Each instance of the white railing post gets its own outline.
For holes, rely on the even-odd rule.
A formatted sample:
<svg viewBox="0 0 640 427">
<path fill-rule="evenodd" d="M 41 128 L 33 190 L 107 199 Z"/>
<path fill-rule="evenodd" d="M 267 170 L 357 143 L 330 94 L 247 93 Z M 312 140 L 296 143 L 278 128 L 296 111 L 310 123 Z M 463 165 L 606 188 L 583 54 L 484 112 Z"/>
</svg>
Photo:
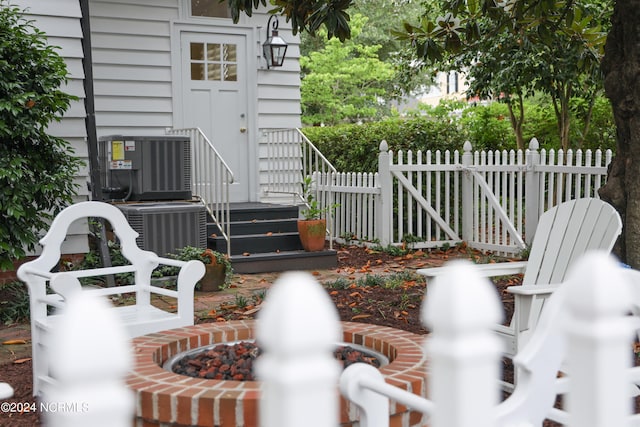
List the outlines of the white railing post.
<svg viewBox="0 0 640 427">
<path fill-rule="evenodd" d="M 629 318 L 625 314 L 630 310 L 631 291 L 623 271 L 612 258 L 603 253 L 593 253 L 585 256 L 576 266 L 572 280 L 564 286 L 571 286 L 568 290 L 568 310 L 570 315 L 565 325 L 568 342 L 568 361 L 570 380 L 570 387 L 568 399 L 569 419 L 569 426 L 578 427 L 621 427 L 629 425 L 629 414 L 631 414 L 631 402 L 629 394 L 630 382 L 628 375 L 631 365 L 631 346 L 633 339 L 633 330 Z"/>
<path fill-rule="evenodd" d="M 462 172 L 461 197 L 462 205 L 462 232 L 461 236 L 463 241 L 468 242 L 472 241 L 473 231 L 474 202 L 473 199 L 473 176 L 471 171 L 465 168 L 472 167 L 473 161 L 472 146 L 470 142 L 466 141 L 463 146 L 462 164 L 464 168 Z"/>
<path fill-rule="evenodd" d="M 531 244 L 538 222 L 539 217 L 542 213 L 543 208 L 540 204 L 540 197 L 542 189 L 541 186 L 540 172 L 536 172 L 536 168 L 540 163 L 540 159 L 539 144 L 536 138 L 532 138 L 529 145 L 529 149 L 526 156 L 525 198 L 525 216 L 524 220 L 525 226 L 525 243 Z"/>
<path fill-rule="evenodd" d="M 308 273 L 291 272 L 282 275 L 271 288 L 257 322 L 256 338 L 264 352 L 256 362 L 257 377 L 262 381 L 262 397 L 259 407 L 260 427 L 336 427 L 339 420 L 339 408 L 337 388 L 340 371 L 339 363 L 333 356 L 336 344 L 343 339 L 337 311 L 327 293 Z"/>
<path fill-rule="evenodd" d="M 377 224 L 377 236 L 375 236 L 379 241 L 380 245 L 385 247 L 391 243 L 391 229 L 393 221 L 393 204 L 392 187 L 393 177 L 390 170 L 390 160 L 387 141 L 383 140 L 379 145 L 378 172 L 380 187 L 380 196 L 377 200 L 376 207 L 378 213 Z"/>
<path fill-rule="evenodd" d="M 79 292 L 71 297 L 53 332 L 50 343 L 50 370 L 55 382 L 45 387 L 40 408 L 46 425 L 50 427 L 83 427 L 87 426 L 110 427 L 130 427 L 134 422 L 134 395 L 126 386 L 125 379 L 133 364 L 126 332 L 120 320 L 105 300 Z"/>
<path fill-rule="evenodd" d="M 495 408 L 499 400 L 499 363 L 502 346 L 499 339 L 492 330 L 493 326 L 501 320 L 501 306 L 494 288 L 486 278 L 480 276 L 471 263 L 465 261 L 453 262 L 443 275 L 436 278 L 429 286 L 428 295 L 422 309 L 422 320 L 432 333 L 425 346 L 426 354 L 430 357 L 429 372 L 430 383 L 428 387 L 435 409 L 430 423 L 431 427 L 492 427 L 495 422 Z"/>
</svg>

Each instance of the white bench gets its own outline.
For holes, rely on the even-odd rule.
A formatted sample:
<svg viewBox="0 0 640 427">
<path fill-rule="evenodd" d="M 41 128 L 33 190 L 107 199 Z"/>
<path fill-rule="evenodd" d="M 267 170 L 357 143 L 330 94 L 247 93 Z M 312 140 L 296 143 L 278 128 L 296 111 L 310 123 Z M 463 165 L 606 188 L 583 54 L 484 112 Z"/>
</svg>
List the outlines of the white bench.
<svg viewBox="0 0 640 427">
<path fill-rule="evenodd" d="M 205 272 L 204 264 L 199 261 L 186 262 L 160 257 L 154 253 L 140 249 L 136 243 L 137 232 L 133 230 L 120 210 L 116 207 L 106 203 L 90 201 L 71 205 L 56 216 L 47 234 L 39 241 L 43 248 L 42 254 L 37 258 L 20 266 L 17 273 L 19 278 L 27 284 L 29 290 L 31 322 L 33 369 L 33 395 L 39 395 L 47 383 L 54 380 L 50 377 L 48 358 L 48 342 L 52 327 L 59 317 L 51 307 L 62 308 L 72 292 L 89 292 L 96 295 L 104 296 L 135 293 L 135 304 L 113 308 L 124 324 L 130 338 L 164 330 L 193 325 L 194 319 L 194 288 Z M 79 219 L 92 217 L 103 218 L 109 222 L 119 242 L 123 256 L 129 261 L 131 265 L 64 272 L 51 272 L 59 265 L 62 244 L 72 223 Z M 106 276 L 121 273 L 134 273 L 134 284 L 104 288 L 80 286 L 79 278 Z M 161 264 L 180 268 L 175 291 L 155 286 L 151 282 L 152 271 Z M 176 312 L 166 311 L 151 304 L 151 293 L 176 298 Z"/>
</svg>

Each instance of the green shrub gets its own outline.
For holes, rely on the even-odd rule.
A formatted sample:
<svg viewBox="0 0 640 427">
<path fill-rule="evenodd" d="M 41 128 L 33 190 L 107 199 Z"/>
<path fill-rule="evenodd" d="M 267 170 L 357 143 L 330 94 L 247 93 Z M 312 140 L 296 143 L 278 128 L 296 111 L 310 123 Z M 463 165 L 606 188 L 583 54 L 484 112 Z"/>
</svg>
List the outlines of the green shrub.
<svg viewBox="0 0 640 427">
<path fill-rule="evenodd" d="M 30 314 L 29 296 L 27 286 L 21 282 L 15 281 L 0 286 L 0 322 L 3 324 L 9 324 L 28 321 Z"/>
<path fill-rule="evenodd" d="M 2 151 L 0 158 L 0 270 L 13 268 L 13 259 L 25 257 L 25 248 L 31 250 L 39 238 L 39 232 L 47 228 L 48 220 L 71 202 L 77 188 L 74 178 L 82 162 L 75 157 L 69 144 L 60 138 L 47 134 L 47 128 L 52 121 L 58 121 L 68 108 L 73 97 L 59 90 L 68 77 L 64 59 L 56 53 L 56 47 L 49 46 L 45 35 L 22 17 L 22 11 L 17 7 L 9 6 L 6 0 L 0 0 L 0 94 L 0 144 Z"/>
<path fill-rule="evenodd" d="M 396 151 L 401 150 L 433 150 L 452 150 L 461 148 L 465 140 L 465 134 L 463 134 L 455 120 L 450 120 L 439 117 L 421 117 L 410 119 L 391 119 L 379 122 L 340 125 L 332 127 L 312 127 L 302 129 L 305 134 L 333 164 L 340 171 L 375 172 L 378 168 L 378 157 L 380 141 L 386 140 L 390 150 Z"/>
</svg>

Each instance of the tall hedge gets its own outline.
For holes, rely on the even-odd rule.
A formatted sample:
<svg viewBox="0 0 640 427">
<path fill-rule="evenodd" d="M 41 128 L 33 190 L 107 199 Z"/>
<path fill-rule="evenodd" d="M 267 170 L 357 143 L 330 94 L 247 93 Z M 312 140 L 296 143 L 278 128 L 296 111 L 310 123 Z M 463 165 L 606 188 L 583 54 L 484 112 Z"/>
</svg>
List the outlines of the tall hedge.
<svg viewBox="0 0 640 427">
<path fill-rule="evenodd" d="M 433 150 L 461 150 L 465 141 L 471 141 L 474 150 L 516 150 L 516 141 L 510 125 L 507 106 L 501 103 L 493 103 L 486 105 L 467 105 L 460 103 L 445 103 L 437 107 L 428 109 L 416 117 L 387 119 L 383 121 L 358 124 L 347 124 L 328 127 L 307 127 L 302 129 L 305 134 L 335 166 L 340 171 L 377 172 L 377 155 L 380 142 L 386 140 L 391 150 Z M 588 134 L 583 137 L 579 131 L 584 128 L 582 110 L 576 108 L 572 129 L 572 138 L 575 148 L 590 149 L 615 149 L 615 128 L 609 102 L 601 97 L 595 104 Z M 543 149 L 560 148 L 555 116 L 551 105 L 532 101 L 527 103 L 524 136 L 527 141 L 535 136 Z"/>
<path fill-rule="evenodd" d="M 0 270 L 12 268 L 12 260 L 25 256 L 25 249 L 32 249 L 38 240 L 40 232 L 47 227 L 47 220 L 71 201 L 77 187 L 73 182 L 81 164 L 66 141 L 48 134 L 47 127 L 53 121 L 59 120 L 70 104 L 72 97 L 59 89 L 68 76 L 64 60 L 57 53 L 55 47 L 48 46 L 46 36 L 29 21 L 25 20 L 22 11 L 14 6 L 9 6 L 6 0 L 0 0 L 0 143 L 2 154 L 0 158 Z"/>
</svg>

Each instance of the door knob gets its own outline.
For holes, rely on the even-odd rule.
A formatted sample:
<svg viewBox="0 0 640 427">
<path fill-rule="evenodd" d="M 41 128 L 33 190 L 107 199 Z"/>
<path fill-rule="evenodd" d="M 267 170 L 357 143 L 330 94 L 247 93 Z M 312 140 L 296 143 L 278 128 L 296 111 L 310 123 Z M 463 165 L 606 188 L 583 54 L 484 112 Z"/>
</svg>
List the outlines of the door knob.
<svg viewBox="0 0 640 427">
<path fill-rule="evenodd" d="M 240 130 L 241 133 L 244 133 L 248 130 L 244 127 L 241 127 Z"/>
</svg>

